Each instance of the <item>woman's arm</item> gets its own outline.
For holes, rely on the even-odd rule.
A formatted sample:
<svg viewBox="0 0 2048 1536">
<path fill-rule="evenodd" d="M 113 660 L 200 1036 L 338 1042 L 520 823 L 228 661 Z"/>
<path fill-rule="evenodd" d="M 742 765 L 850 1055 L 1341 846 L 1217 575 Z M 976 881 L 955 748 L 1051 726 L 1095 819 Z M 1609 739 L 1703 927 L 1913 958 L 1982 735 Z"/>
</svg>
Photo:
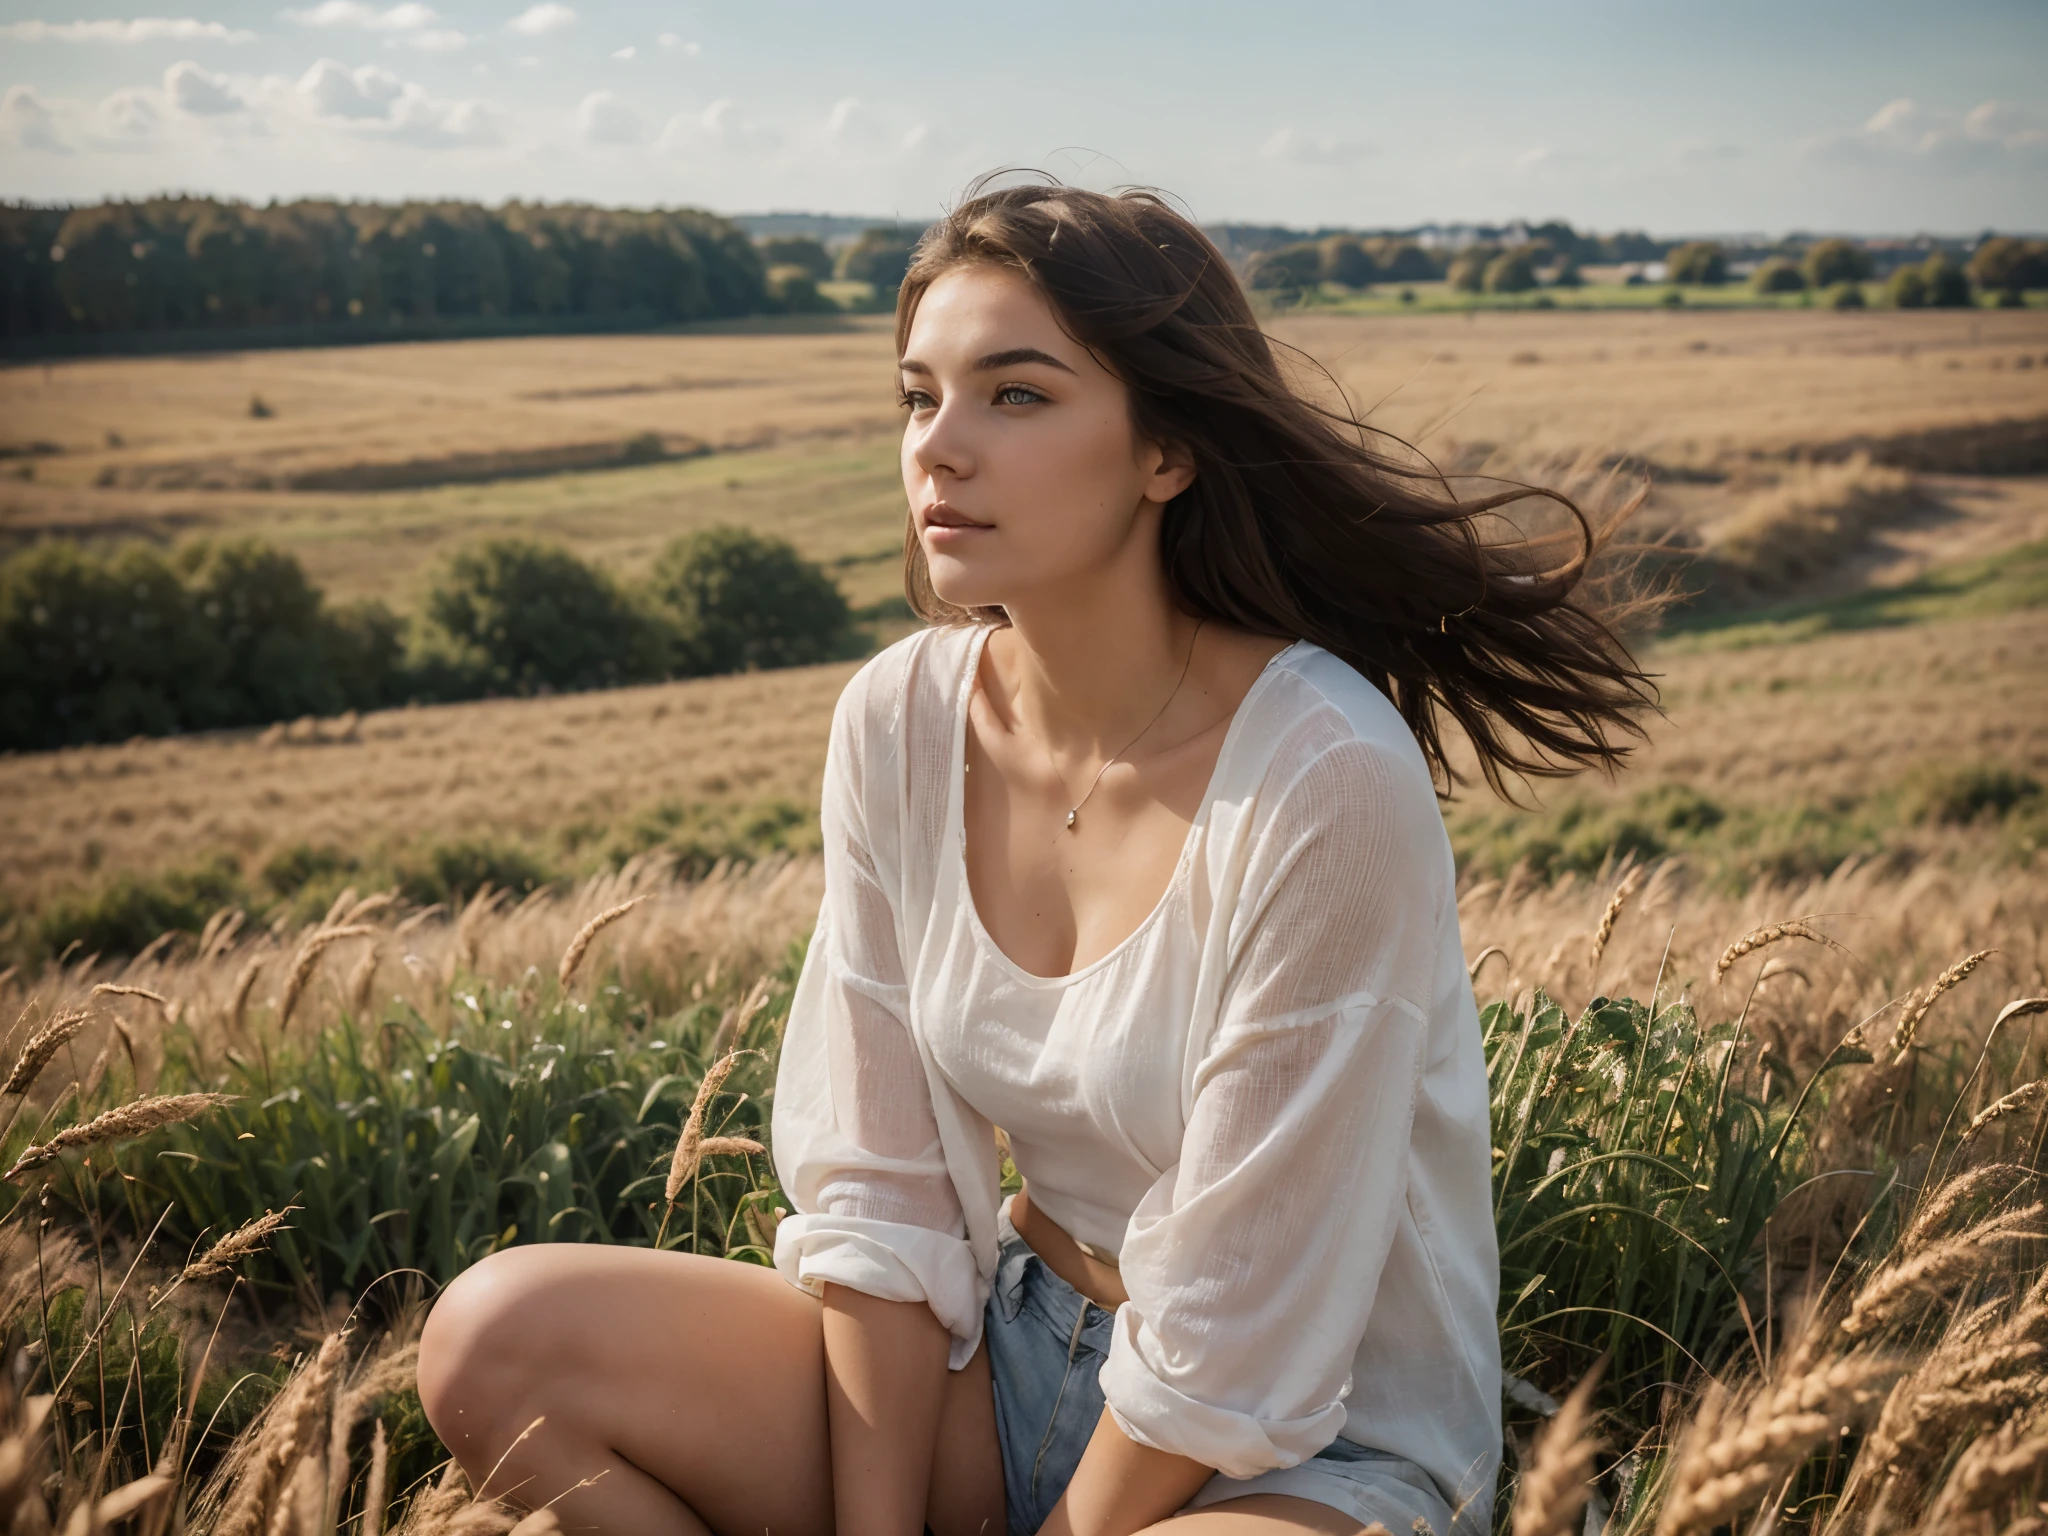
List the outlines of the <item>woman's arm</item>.
<svg viewBox="0 0 2048 1536">
<path fill-rule="evenodd" d="M 1138 1444 L 1125 1435 L 1105 1409 L 1065 1493 L 1041 1527 L 1038 1536 L 1129 1536 L 1172 1515 L 1208 1481 L 1214 1470 L 1198 1461 Z"/>
<path fill-rule="evenodd" d="M 950 1336 L 926 1303 L 885 1300 L 830 1282 L 824 1286 L 823 1325 L 831 1468 L 838 1536 L 918 1536 L 923 1526 L 947 1371 Z"/>
</svg>

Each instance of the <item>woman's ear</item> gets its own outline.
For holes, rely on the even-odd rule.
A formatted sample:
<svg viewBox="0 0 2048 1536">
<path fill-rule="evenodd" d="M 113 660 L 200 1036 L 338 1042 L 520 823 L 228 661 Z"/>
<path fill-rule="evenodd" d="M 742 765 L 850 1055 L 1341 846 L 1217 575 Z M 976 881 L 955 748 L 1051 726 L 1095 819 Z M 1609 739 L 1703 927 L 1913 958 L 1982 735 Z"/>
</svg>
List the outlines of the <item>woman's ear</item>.
<svg viewBox="0 0 2048 1536">
<path fill-rule="evenodd" d="M 1157 445 L 1154 450 L 1158 455 L 1145 492 L 1147 499 L 1162 505 L 1170 502 L 1191 486 L 1197 474 L 1192 453 L 1182 444 L 1174 442 Z"/>
</svg>

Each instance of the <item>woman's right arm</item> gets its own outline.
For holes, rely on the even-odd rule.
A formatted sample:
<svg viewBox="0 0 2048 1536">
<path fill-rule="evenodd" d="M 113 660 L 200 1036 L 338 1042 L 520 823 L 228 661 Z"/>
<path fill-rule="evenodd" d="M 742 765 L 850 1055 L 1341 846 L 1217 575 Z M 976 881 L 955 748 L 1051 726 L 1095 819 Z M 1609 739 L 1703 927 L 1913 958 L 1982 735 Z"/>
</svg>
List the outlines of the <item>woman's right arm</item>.
<svg viewBox="0 0 2048 1536">
<path fill-rule="evenodd" d="M 915 1536 L 921 1529 L 949 1357 L 959 1365 L 980 1335 L 980 1288 L 961 1206 L 943 1151 L 922 1058 L 910 1033 L 904 963 L 892 900 L 895 804 L 894 763 L 868 760 L 865 741 L 881 738 L 876 754 L 890 751 L 886 734 L 867 729 L 872 666 L 846 691 L 835 717 L 820 808 L 827 888 L 783 1040 L 773 1119 L 774 1159 L 793 1211 L 778 1227 L 777 1269 L 823 1303 L 827 1395 L 838 1528 L 846 1536 Z"/>
</svg>

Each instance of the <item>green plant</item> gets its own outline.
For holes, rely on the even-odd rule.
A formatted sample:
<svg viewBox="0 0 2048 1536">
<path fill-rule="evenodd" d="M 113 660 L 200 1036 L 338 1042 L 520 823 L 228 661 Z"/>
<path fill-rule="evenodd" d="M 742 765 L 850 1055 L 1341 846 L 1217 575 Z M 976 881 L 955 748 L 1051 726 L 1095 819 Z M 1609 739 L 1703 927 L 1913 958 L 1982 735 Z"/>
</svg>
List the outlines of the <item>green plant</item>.
<svg viewBox="0 0 2048 1536">
<path fill-rule="evenodd" d="M 877 226 L 866 230 L 841 253 L 838 263 L 838 277 L 843 280 L 874 283 L 878 294 L 892 294 L 901 284 L 921 233 L 918 228 L 901 226 Z"/>
<path fill-rule="evenodd" d="M 1726 252 L 1717 241 L 1692 241 L 1679 246 L 1667 259 L 1667 276 L 1672 283 L 1700 286 L 1717 286 L 1728 281 Z"/>
<path fill-rule="evenodd" d="M 804 271 L 816 282 L 828 281 L 834 275 L 832 258 L 820 241 L 813 236 L 771 236 L 756 241 L 762 263 L 772 275 L 776 267 L 791 266 Z"/>
<path fill-rule="evenodd" d="M 660 624 L 611 578 L 564 549 L 519 539 L 500 539 L 451 555 L 433 580 L 425 608 L 458 669 L 474 677 L 481 690 L 516 694 L 595 687 L 655 679 L 665 672 Z"/>
<path fill-rule="evenodd" d="M 1806 279 L 1797 263 L 1784 256 L 1772 256 L 1759 264 L 1752 275 L 1751 282 L 1754 291 L 1763 294 L 1799 292 L 1807 288 Z"/>
<path fill-rule="evenodd" d="M 1851 310 L 1867 308 L 1867 302 L 1860 282 L 1844 281 L 1825 288 L 1825 301 L 1828 308 L 1835 310 Z"/>
<path fill-rule="evenodd" d="M 1928 284 L 1924 273 L 1918 265 L 1907 265 L 1896 270 L 1886 284 L 1886 297 L 1893 307 L 1905 309 L 1926 307 L 1928 301 Z"/>
<path fill-rule="evenodd" d="M 1871 265 L 1868 256 L 1860 247 L 1845 239 L 1831 238 L 1817 242 L 1807 250 L 1802 261 L 1802 269 L 1808 285 L 1817 290 L 1834 288 L 1838 284 L 1859 283 L 1868 279 L 1871 274 Z"/>
<path fill-rule="evenodd" d="M 717 527 L 673 541 L 657 560 L 649 579 L 649 591 L 673 628 L 673 669 L 685 676 L 807 664 L 857 654 L 864 646 L 843 595 L 824 570 L 801 558 L 790 544 L 734 527 Z"/>
<path fill-rule="evenodd" d="M 1485 267 L 1481 281 L 1483 291 L 1490 293 L 1514 293 L 1525 292 L 1537 286 L 1532 256 L 1525 247 L 1518 247 L 1494 257 Z"/>
</svg>

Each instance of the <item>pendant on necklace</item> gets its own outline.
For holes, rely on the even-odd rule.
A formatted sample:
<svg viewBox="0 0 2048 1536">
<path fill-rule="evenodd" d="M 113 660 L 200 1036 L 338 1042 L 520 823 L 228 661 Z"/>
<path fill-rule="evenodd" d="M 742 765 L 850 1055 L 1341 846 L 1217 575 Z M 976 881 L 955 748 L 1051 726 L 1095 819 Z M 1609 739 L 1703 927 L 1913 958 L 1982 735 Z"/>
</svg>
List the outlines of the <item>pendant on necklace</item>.
<svg viewBox="0 0 2048 1536">
<path fill-rule="evenodd" d="M 1067 829 L 1071 831 L 1075 829 L 1078 815 L 1078 807 L 1071 809 L 1067 815 L 1065 824 Z"/>
</svg>

